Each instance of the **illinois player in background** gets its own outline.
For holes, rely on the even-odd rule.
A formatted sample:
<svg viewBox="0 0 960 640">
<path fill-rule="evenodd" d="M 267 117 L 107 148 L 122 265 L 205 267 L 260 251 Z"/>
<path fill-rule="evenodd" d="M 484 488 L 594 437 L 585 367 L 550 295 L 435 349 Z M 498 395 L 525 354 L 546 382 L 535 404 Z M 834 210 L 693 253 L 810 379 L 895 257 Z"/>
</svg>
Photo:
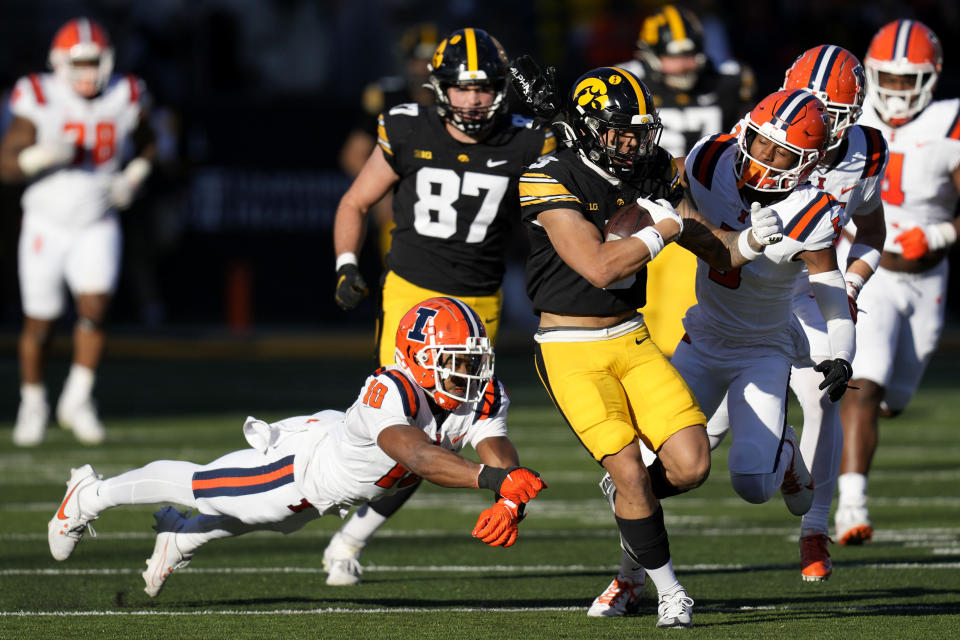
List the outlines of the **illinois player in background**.
<svg viewBox="0 0 960 640">
<path fill-rule="evenodd" d="M 851 242 L 843 242 L 837 247 L 839 264 L 845 265 L 844 279 L 854 322 L 858 293 L 877 268 L 885 235 L 883 207 L 880 197 L 881 182 L 887 158 L 886 144 L 877 129 L 855 124 L 861 112 L 865 88 L 865 73 L 858 59 L 846 49 L 833 45 L 820 45 L 802 53 L 786 73 L 783 89 L 803 89 L 816 96 L 825 104 L 830 120 L 830 140 L 825 157 L 809 176 L 811 184 L 833 195 L 842 208 L 841 226 L 853 219 L 856 230 Z M 828 548 L 828 531 L 830 508 L 835 488 L 842 446 L 842 431 L 838 407 L 820 387 L 824 376 L 810 367 L 800 368 L 791 368 L 790 383 L 802 409 L 804 421 L 799 446 L 814 483 L 812 507 L 802 517 L 800 539 L 801 571 L 803 581 L 824 581 L 833 573 Z M 828 328 L 813 293 L 805 267 L 798 276 L 793 297 L 793 312 L 800 321 L 809 343 L 812 361 L 820 362 L 831 356 Z M 726 407 L 722 406 L 708 422 L 708 433 L 715 447 L 729 426 Z"/>
<path fill-rule="evenodd" d="M 855 393 L 849 394 L 841 408 L 844 442 L 838 482 L 839 495 L 835 521 L 837 543 L 846 545 L 870 541 L 873 531 L 867 508 L 867 477 L 878 440 L 878 415 L 893 417 L 904 410 L 915 392 L 942 332 L 949 265 L 946 254 L 956 241 L 959 224 L 954 217 L 960 190 L 960 99 L 933 101 L 933 93 L 943 64 L 940 40 L 925 24 L 911 20 L 897 20 L 882 27 L 873 38 L 865 58 L 867 95 L 860 123 L 880 130 L 890 150 L 881 190 L 886 222 L 886 238 L 877 273 L 863 288 L 858 300 L 857 353 L 853 366 Z"/>
<path fill-rule="evenodd" d="M 620 65 L 641 79 L 651 92 L 664 127 L 659 145 L 676 158 L 684 157 L 703 136 L 731 130 L 753 103 L 755 83 L 752 71 L 734 60 L 727 60 L 718 67 L 706 56 L 704 29 L 694 12 L 670 4 L 644 19 L 638 36 L 635 58 Z M 695 303 L 696 257 L 676 245 L 669 245 L 648 268 L 647 285 L 647 304 L 642 310 L 653 340 L 669 356 L 683 335 L 682 319 L 687 309 Z"/>
<path fill-rule="evenodd" d="M 121 233 L 117 212 L 126 208 L 150 172 L 155 140 L 146 116 L 147 98 L 144 82 L 134 76 L 113 74 L 113 50 L 105 29 L 89 18 L 76 18 L 66 23 L 55 35 L 48 59 L 54 73 L 31 74 L 18 80 L 11 98 L 12 122 L 0 146 L 0 178 L 8 182 L 28 182 L 22 198 L 23 217 L 19 245 L 19 274 L 24 321 L 19 341 L 21 399 L 12 440 L 19 446 L 35 446 L 42 441 L 49 415 L 43 364 L 55 321 L 64 312 L 64 282 L 74 296 L 77 318 L 73 333 L 73 363 L 55 409 L 58 422 L 84 444 L 99 444 L 106 435 L 91 395 L 105 342 L 104 321 L 120 268 Z M 126 150 L 132 146 L 134 157 L 127 162 Z"/>
<path fill-rule="evenodd" d="M 784 240 L 765 248 L 763 255 L 740 269 L 720 271 L 700 260 L 697 271 L 697 304 L 689 310 L 683 322 L 687 332 L 671 360 L 693 390 L 705 413 L 712 417 L 726 394 L 732 441 L 728 457 L 731 486 L 748 503 L 766 503 L 779 488 L 790 512 L 801 517 L 810 509 L 814 493 L 793 427 L 785 426 L 787 393 L 791 368 L 813 365 L 802 327 L 791 312 L 794 287 L 803 268 L 827 330 L 827 354 L 815 367 L 832 402 L 838 401 L 846 389 L 854 347 L 854 332 L 843 275 L 838 266 L 834 245 L 841 231 L 842 209 L 833 197 L 806 182 L 823 157 L 829 141 L 830 123 L 824 103 L 803 89 L 780 90 L 759 101 L 734 133 L 710 136 L 701 140 L 686 159 L 687 180 L 702 215 L 723 228 L 741 228 L 751 210 L 770 208 L 783 222 Z"/>
<path fill-rule="evenodd" d="M 523 168 L 556 149 L 552 130 L 536 127 L 531 120 L 506 113 L 508 58 L 497 40 L 481 29 L 467 28 L 456 30 L 439 43 L 431 60 L 429 81 L 435 94 L 436 106 L 402 103 L 379 116 L 378 145 L 338 205 L 334 228 L 337 277 L 336 302 L 345 309 L 354 308 L 368 293 L 357 266 L 357 255 L 362 246 L 369 209 L 392 190 L 395 228 L 382 282 L 377 344 L 380 364 L 393 363 L 395 351 L 394 337 L 400 318 L 413 304 L 435 295 L 455 296 L 476 309 L 486 325 L 492 342 L 496 337 L 501 309 L 505 248 L 519 218 L 517 182 Z M 324 555 L 329 584 L 354 584 L 359 581 L 359 554 L 373 533 L 411 494 L 416 486 L 369 509 L 365 504 L 332 540 Z"/>
<path fill-rule="evenodd" d="M 339 155 L 340 166 L 350 178 L 355 178 L 376 146 L 378 115 L 400 104 L 414 103 L 426 106 L 434 103 L 434 93 L 428 84 L 429 62 L 438 43 L 438 29 L 434 23 L 422 23 L 411 27 L 404 31 L 398 47 L 403 66 L 402 74 L 385 76 L 368 85 L 363 91 L 361 112 L 355 126 L 348 135 Z M 369 213 L 375 224 L 382 258 L 389 249 L 393 224 L 392 201 L 389 193 L 372 207 Z"/>
<path fill-rule="evenodd" d="M 54 560 L 67 560 L 91 523 L 105 510 L 120 505 L 172 502 L 199 510 L 193 517 L 169 505 L 156 513 L 158 536 L 143 575 L 146 594 L 156 597 L 173 571 L 186 566 L 199 548 L 212 540 L 265 530 L 289 533 L 326 514 L 344 515 L 349 507 L 396 491 L 421 477 L 442 486 L 489 489 L 497 496 L 493 505 L 481 512 L 472 535 L 489 545 L 509 547 L 515 543 L 524 505 L 547 486 L 535 471 L 520 466 L 516 450 L 507 434 L 506 415 L 510 400 L 494 374 L 494 353 L 478 315 L 459 300 L 433 297 L 412 307 L 399 323 L 396 364 L 380 368 L 368 377 L 354 403 L 344 412 L 330 410 L 271 423 L 248 417 L 242 428 L 250 448 L 229 453 L 204 466 L 184 461 L 161 460 L 105 480 L 88 464 L 72 471 L 64 500 L 48 525 L 48 544 Z M 475 449 L 482 465 L 457 455 L 467 443 Z"/>
<path fill-rule="evenodd" d="M 760 254 L 765 240 L 780 234 L 774 215 L 771 227 L 721 231 L 703 220 L 685 199 L 677 168 L 669 153 L 656 145 L 661 126 L 651 95 L 637 78 L 622 68 L 601 67 L 584 74 L 573 85 L 566 104 L 566 120 L 557 124 L 569 147 L 531 166 L 520 180 L 520 200 L 531 247 L 527 265 L 527 292 L 539 317 L 535 356 L 538 373 L 550 397 L 582 445 L 609 474 L 601 484 L 615 514 L 623 553 L 618 574 L 588 609 L 588 616 L 619 617 L 636 607 L 649 575 L 658 590 L 658 628 L 691 627 L 693 601 L 675 576 L 660 499 L 697 487 L 709 473 L 709 450 L 703 416 L 687 385 L 651 339 L 639 312 L 645 296 L 645 266 L 657 257 L 665 244 L 675 239 L 729 270 Z M 624 239 L 605 242 L 601 230 L 617 210 L 634 200 L 649 211 L 655 223 Z M 660 455 L 649 468 L 643 462 L 642 445 Z M 517 83 L 536 90 L 538 82 Z"/>
</svg>

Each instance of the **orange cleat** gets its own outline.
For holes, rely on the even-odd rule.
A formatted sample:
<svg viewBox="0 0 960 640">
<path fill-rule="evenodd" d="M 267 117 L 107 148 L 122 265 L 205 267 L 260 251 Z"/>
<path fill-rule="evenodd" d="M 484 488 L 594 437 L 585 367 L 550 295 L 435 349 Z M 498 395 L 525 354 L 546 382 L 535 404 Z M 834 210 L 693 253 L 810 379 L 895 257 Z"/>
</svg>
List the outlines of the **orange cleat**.
<svg viewBox="0 0 960 640">
<path fill-rule="evenodd" d="M 823 533 L 800 537 L 801 572 L 803 581 L 814 582 L 824 582 L 832 575 L 832 565 L 828 549 L 828 543 L 832 541 Z"/>
</svg>

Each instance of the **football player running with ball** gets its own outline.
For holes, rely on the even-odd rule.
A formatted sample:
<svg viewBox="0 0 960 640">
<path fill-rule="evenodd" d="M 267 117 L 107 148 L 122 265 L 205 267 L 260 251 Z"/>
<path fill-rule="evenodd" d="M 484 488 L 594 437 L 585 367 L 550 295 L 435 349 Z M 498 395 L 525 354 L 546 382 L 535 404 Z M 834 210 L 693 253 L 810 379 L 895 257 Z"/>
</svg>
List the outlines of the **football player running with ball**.
<svg viewBox="0 0 960 640">
<path fill-rule="evenodd" d="M 758 215 L 756 228 L 739 231 L 720 231 L 705 221 L 687 203 L 672 156 L 656 144 L 662 127 L 650 93 L 634 75 L 620 68 L 603 67 L 586 73 L 575 82 L 566 105 L 566 122 L 559 124 L 570 147 L 530 167 L 520 180 L 520 202 L 531 245 L 527 266 L 527 290 L 540 321 L 536 335 L 535 364 L 547 392 L 584 448 L 610 474 L 615 491 L 610 497 L 624 553 L 622 570 L 587 612 L 592 616 L 619 616 L 636 603 L 648 574 L 659 593 L 658 628 L 690 627 L 693 603 L 674 573 L 660 499 L 700 486 L 709 472 L 709 449 L 704 418 L 690 389 L 650 338 L 638 308 L 644 305 L 646 264 L 679 235 L 681 243 L 721 268 L 732 269 L 761 254 L 764 244 L 776 241 L 781 230 L 775 216 Z M 650 213 L 654 223 L 623 239 L 605 242 L 602 231 L 614 212 L 635 201 Z M 514 84 L 528 99 L 542 84 L 525 64 L 526 76 Z M 649 469 L 643 464 L 640 442 L 661 455 Z"/>
<path fill-rule="evenodd" d="M 53 73 L 31 74 L 18 80 L 9 103 L 13 119 L 0 146 L 0 178 L 7 182 L 28 182 L 22 198 L 23 217 L 19 246 L 19 275 L 24 321 L 19 341 L 21 400 L 12 439 L 16 446 L 34 446 L 42 443 L 50 412 L 44 378 L 44 361 L 56 319 L 64 312 L 64 282 L 74 297 L 77 318 L 73 331 L 73 362 L 56 407 L 57 421 L 85 445 L 100 444 L 106 435 L 91 394 L 106 340 L 104 326 L 108 308 L 119 274 L 122 241 L 118 211 L 126 209 L 150 172 L 156 144 L 146 114 L 148 100 L 144 84 L 135 76 L 113 74 L 113 49 L 105 29 L 91 19 L 79 18 L 68 21 L 55 35 L 49 57 Z M 131 160 L 124 154 L 127 147 L 135 149 Z"/>
<path fill-rule="evenodd" d="M 397 364 L 380 368 L 367 378 L 354 404 L 345 413 L 329 410 L 268 424 L 249 416 L 242 429 L 250 448 L 229 453 L 208 464 L 161 460 L 103 481 L 89 464 L 73 470 L 62 503 L 47 527 L 51 556 L 60 561 L 68 559 L 91 523 L 105 510 L 120 505 L 172 502 L 199 510 L 193 517 L 168 505 L 155 514 L 157 539 L 143 575 L 147 594 L 156 597 L 173 571 L 187 565 L 197 550 L 211 540 L 265 530 L 290 533 L 325 514 L 345 515 L 348 508 L 393 493 L 422 478 L 446 487 L 491 489 L 497 496 L 495 504 L 481 513 L 472 534 L 491 546 L 511 546 L 516 540 L 524 505 L 547 486 L 535 471 L 519 466 L 517 452 L 507 435 L 506 416 L 509 400 L 494 372 L 494 354 L 479 315 L 462 302 L 452 298 L 431 298 L 415 305 L 401 319 L 397 333 Z M 457 454 L 469 442 L 484 464 L 477 464 Z"/>
<path fill-rule="evenodd" d="M 880 130 L 890 150 L 882 187 L 886 226 L 886 238 L 876 274 L 863 289 L 857 302 L 862 310 L 857 326 L 857 354 L 853 364 L 853 385 L 860 389 L 846 398 L 841 408 L 844 441 L 838 483 L 839 495 L 835 521 L 835 538 L 841 546 L 869 542 L 873 532 L 867 509 L 867 476 L 878 441 L 878 416 L 893 417 L 905 409 L 916 390 L 943 330 L 949 265 L 946 254 L 956 241 L 960 223 L 954 216 L 960 192 L 960 99 L 932 101 L 932 94 L 942 68 L 942 48 L 937 36 L 923 23 L 901 19 L 883 26 L 872 40 L 865 59 L 867 96 L 859 123 Z"/>
<path fill-rule="evenodd" d="M 496 338 L 501 310 L 505 247 L 518 217 L 517 181 L 523 168 L 556 148 L 553 132 L 536 127 L 531 120 L 506 113 L 508 58 L 497 40 L 481 29 L 467 28 L 455 31 L 439 43 L 430 63 L 430 81 L 437 105 L 400 104 L 379 116 L 378 144 L 337 208 L 334 230 L 337 275 L 336 301 L 346 310 L 355 307 L 368 293 L 356 262 L 366 231 L 367 213 L 388 191 L 393 190 L 393 240 L 386 258 L 377 339 L 380 365 L 394 362 L 394 337 L 400 317 L 416 302 L 435 295 L 454 295 L 478 311 L 487 326 L 491 342 Z M 377 504 L 361 506 L 324 551 L 324 564 L 329 572 L 327 584 L 350 585 L 360 581 L 360 553 L 376 530 L 404 503 L 417 486 Z"/>
</svg>

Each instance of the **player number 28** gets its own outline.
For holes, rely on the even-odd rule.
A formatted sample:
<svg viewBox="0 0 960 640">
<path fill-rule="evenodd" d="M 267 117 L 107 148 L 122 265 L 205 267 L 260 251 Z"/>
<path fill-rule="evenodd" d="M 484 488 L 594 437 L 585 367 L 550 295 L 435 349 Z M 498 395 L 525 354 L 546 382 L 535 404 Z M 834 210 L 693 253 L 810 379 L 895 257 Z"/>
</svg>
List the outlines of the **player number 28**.
<svg viewBox="0 0 960 640">
<path fill-rule="evenodd" d="M 454 170 L 424 167 L 417 172 L 416 189 L 418 200 L 414 206 L 414 227 L 420 235 L 445 239 L 452 237 L 457 231 L 457 210 L 453 204 L 462 196 L 479 196 L 486 191 L 476 217 L 470 225 L 465 242 L 478 243 L 483 241 L 490 225 L 494 221 L 509 184 L 507 177 L 467 171 L 461 178 Z"/>
</svg>

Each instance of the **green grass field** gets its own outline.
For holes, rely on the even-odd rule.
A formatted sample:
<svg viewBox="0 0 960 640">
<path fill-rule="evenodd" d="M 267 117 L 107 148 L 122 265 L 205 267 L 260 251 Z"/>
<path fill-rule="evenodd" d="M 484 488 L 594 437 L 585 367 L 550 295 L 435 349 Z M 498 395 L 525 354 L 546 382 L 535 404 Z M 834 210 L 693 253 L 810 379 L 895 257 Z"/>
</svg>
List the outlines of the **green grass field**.
<svg viewBox="0 0 960 640">
<path fill-rule="evenodd" d="M 546 400 L 525 354 L 498 358 L 498 370 L 513 398 L 511 433 L 524 463 L 542 472 L 551 487 L 530 508 L 517 544 L 509 549 L 490 549 L 469 536 L 477 515 L 490 501 L 483 492 L 425 486 L 385 527 L 366 550 L 364 582 L 356 587 L 326 587 L 321 566 L 322 549 L 341 521 L 325 517 L 293 535 L 259 534 L 212 542 L 153 599 L 145 596 L 140 572 L 153 547 L 152 507 L 125 507 L 106 512 L 95 524 L 99 536 L 85 539 L 69 561 L 57 564 L 48 553 L 45 526 L 61 499 L 70 467 L 88 462 L 108 476 L 162 457 L 205 462 L 245 444 L 239 427 L 248 413 L 269 420 L 323 408 L 345 408 L 353 399 L 367 369 L 365 362 L 335 359 L 259 360 L 107 360 L 99 382 L 102 409 L 110 440 L 100 448 L 84 449 L 55 426 L 42 446 L 32 451 L 12 448 L 8 429 L 0 430 L 0 638 L 467 638 L 632 638 L 658 635 L 652 586 L 640 615 L 618 619 L 588 619 L 584 610 L 614 575 L 620 557 L 612 516 L 596 485 L 601 474 Z M 747 505 L 731 491 L 725 463 L 726 446 L 716 451 L 711 477 L 702 488 L 664 502 L 674 563 L 695 604 L 695 628 L 684 634 L 700 638 L 960 638 L 960 418 L 960 372 L 953 353 L 937 357 L 915 402 L 901 418 L 882 423 L 881 446 L 871 477 L 871 512 L 877 532 L 873 543 L 856 549 L 831 546 L 835 574 L 825 585 L 801 582 L 798 559 L 799 518 L 790 515 L 779 496 L 764 505 Z M 7 358 L 0 372 L 15 390 L 15 362 Z M 0 403 L 8 425 L 15 413 L 15 398 Z M 62 375 L 65 362 L 52 367 L 52 377 Z"/>
</svg>

